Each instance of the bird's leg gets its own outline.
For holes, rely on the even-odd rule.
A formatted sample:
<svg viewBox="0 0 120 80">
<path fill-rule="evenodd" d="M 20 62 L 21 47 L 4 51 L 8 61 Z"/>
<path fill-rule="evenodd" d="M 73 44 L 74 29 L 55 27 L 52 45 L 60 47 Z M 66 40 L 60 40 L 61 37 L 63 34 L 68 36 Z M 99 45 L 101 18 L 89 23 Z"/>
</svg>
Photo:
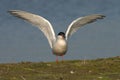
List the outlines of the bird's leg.
<svg viewBox="0 0 120 80">
<path fill-rule="evenodd" d="M 58 56 L 56 56 L 56 63 L 58 63 Z"/>
<path fill-rule="evenodd" d="M 64 56 L 60 56 L 62 57 L 62 63 L 64 60 Z"/>
</svg>

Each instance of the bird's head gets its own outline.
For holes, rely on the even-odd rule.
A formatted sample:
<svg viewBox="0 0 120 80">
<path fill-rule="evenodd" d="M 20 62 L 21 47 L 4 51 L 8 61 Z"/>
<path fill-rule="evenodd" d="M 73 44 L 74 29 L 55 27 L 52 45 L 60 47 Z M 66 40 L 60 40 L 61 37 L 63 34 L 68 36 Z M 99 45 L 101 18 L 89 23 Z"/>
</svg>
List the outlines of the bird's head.
<svg viewBox="0 0 120 80">
<path fill-rule="evenodd" d="M 65 38 L 65 33 L 63 32 L 59 32 L 58 35 L 58 37 Z"/>
</svg>

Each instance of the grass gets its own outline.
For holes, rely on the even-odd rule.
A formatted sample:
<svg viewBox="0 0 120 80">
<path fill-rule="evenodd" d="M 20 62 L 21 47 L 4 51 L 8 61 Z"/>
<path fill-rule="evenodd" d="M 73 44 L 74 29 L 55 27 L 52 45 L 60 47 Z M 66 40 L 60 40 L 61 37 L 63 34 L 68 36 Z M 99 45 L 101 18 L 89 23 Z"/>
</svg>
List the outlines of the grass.
<svg viewBox="0 0 120 80">
<path fill-rule="evenodd" d="M 54 62 L 42 62 L 36 63 L 30 62 L 12 63 L 4 64 L 0 64 L 0 80 L 120 80 L 120 58 L 119 56 L 117 57 L 107 58 L 92 60 L 85 60 L 87 61 L 80 60 L 76 60 L 60 62 L 57 64 Z"/>
</svg>

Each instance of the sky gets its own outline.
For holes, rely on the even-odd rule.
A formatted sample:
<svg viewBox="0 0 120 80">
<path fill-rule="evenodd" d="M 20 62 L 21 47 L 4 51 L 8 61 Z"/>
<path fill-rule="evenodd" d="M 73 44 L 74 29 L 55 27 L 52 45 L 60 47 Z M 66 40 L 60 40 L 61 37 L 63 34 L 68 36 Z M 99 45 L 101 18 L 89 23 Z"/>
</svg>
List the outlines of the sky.
<svg viewBox="0 0 120 80">
<path fill-rule="evenodd" d="M 77 18 L 80 17 L 93 14 L 102 14 L 106 16 L 105 19 L 99 20 L 93 23 L 85 25 L 85 26 L 81 28 L 74 34 L 69 38 L 68 43 L 68 47 L 69 45 L 68 51 L 64 57 L 64 60 L 73 60 L 90 59 L 105 58 L 109 57 L 120 56 L 120 25 L 120 0 L 0 0 L 0 63 L 9 63 L 25 61 L 38 62 L 55 61 L 56 57 L 52 53 L 51 49 L 47 40 L 43 33 L 38 29 L 29 23 L 15 17 L 14 17 L 7 12 L 9 10 L 22 10 L 26 11 L 42 16 L 51 22 L 51 24 L 52 24 L 56 34 L 57 34 L 62 31 L 65 31 L 71 22 Z"/>
</svg>

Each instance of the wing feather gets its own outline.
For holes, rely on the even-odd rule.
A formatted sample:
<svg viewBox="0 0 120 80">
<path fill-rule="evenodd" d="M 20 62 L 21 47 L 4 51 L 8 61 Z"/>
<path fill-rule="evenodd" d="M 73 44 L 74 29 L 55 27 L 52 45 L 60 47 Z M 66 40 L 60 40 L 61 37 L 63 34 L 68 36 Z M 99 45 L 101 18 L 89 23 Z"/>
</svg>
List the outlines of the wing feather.
<svg viewBox="0 0 120 80">
<path fill-rule="evenodd" d="M 44 34 L 47 38 L 51 48 L 52 48 L 52 45 L 55 39 L 56 39 L 54 31 L 52 26 L 49 21 L 42 17 L 38 15 L 33 14 L 25 11 L 17 10 L 11 10 L 7 12 L 9 12 L 9 13 L 17 17 L 27 21 L 39 28 Z"/>
<path fill-rule="evenodd" d="M 66 31 L 65 36 L 66 34 L 66 41 L 69 37 L 70 36 L 74 33 L 81 27 L 87 24 L 94 22 L 98 19 L 102 19 L 106 16 L 99 14 L 92 14 L 94 15 L 84 16 L 86 17 L 81 17 L 75 20 L 69 25 L 67 30 Z"/>
</svg>

